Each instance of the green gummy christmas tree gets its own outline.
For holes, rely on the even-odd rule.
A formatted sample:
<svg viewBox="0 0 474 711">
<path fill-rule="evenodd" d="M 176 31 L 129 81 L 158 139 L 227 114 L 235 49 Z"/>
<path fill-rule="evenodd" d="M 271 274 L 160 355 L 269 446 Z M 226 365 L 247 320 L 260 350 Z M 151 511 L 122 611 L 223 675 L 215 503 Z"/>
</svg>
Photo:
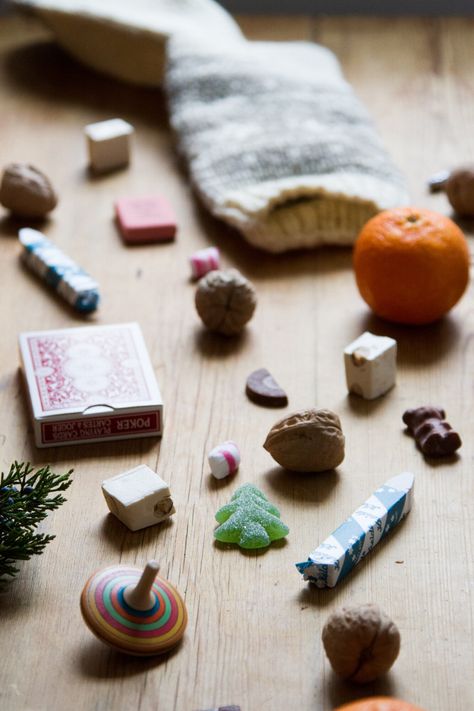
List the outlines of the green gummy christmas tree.
<svg viewBox="0 0 474 711">
<path fill-rule="evenodd" d="M 216 528 L 214 535 L 217 540 L 227 543 L 236 543 L 241 547 L 247 549 L 255 549 L 269 546 L 271 542 L 285 537 L 289 532 L 288 527 L 281 521 L 279 510 L 272 504 L 258 488 L 251 484 L 245 484 L 236 490 L 231 499 L 230 503 L 220 508 L 214 517 L 221 525 Z"/>
</svg>

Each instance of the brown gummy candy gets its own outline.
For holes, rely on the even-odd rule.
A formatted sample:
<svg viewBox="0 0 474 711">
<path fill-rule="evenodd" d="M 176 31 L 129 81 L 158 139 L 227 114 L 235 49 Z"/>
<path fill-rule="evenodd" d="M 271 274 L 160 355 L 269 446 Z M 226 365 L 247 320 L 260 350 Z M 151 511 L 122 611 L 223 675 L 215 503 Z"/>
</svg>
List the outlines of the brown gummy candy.
<svg viewBox="0 0 474 711">
<path fill-rule="evenodd" d="M 442 408 L 438 408 L 429 406 L 425 406 L 405 411 L 402 418 L 410 433 L 414 438 L 419 448 L 426 457 L 441 457 L 453 455 L 461 446 L 462 442 L 458 433 L 454 431 L 449 423 L 445 421 L 445 412 Z"/>
<path fill-rule="evenodd" d="M 270 373 L 266 368 L 261 368 L 249 374 L 246 384 L 246 393 L 249 399 L 260 405 L 271 407 L 285 407 L 288 403 L 288 398 L 286 393 L 278 384 Z"/>
</svg>

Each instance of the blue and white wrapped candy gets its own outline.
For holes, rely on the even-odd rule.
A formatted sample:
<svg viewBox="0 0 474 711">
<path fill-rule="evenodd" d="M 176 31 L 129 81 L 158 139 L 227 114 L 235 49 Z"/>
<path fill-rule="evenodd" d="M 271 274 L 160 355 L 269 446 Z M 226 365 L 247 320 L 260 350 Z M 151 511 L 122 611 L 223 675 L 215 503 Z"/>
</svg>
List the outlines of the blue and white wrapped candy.
<svg viewBox="0 0 474 711">
<path fill-rule="evenodd" d="M 408 514 L 412 506 L 414 479 L 414 474 L 406 472 L 388 480 L 379 488 L 340 526 L 311 554 L 306 562 L 296 563 L 297 570 L 303 574 L 304 579 L 314 583 L 318 588 L 332 587 L 345 578 L 350 571 Z"/>
<path fill-rule="evenodd" d="M 96 281 L 58 248 L 39 231 L 31 228 L 22 228 L 19 232 L 19 240 L 24 248 L 23 259 L 27 266 L 40 277 L 78 311 L 82 313 L 88 313 L 93 311 L 97 308 L 100 298 L 98 285 Z"/>
</svg>

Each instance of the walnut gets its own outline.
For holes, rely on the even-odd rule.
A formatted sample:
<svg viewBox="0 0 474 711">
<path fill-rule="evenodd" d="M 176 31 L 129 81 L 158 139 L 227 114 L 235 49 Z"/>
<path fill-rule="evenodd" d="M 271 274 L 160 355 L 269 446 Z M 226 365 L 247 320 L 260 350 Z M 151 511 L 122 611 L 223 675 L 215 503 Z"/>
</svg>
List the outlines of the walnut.
<svg viewBox="0 0 474 711">
<path fill-rule="evenodd" d="M 236 269 L 213 270 L 199 281 L 195 297 L 195 302 L 198 313 L 204 324 L 209 330 L 230 336 L 240 333 L 253 314 L 256 306 L 256 294 L 254 286 Z"/>
<path fill-rule="evenodd" d="M 451 173 L 448 178 L 445 185 L 445 190 L 448 198 L 453 208 L 459 215 L 469 217 L 474 217 L 474 165 L 470 165 L 456 170 Z"/>
<path fill-rule="evenodd" d="M 333 412 L 329 410 L 322 410 L 310 409 L 294 413 L 278 421 L 270 430 L 263 446 L 280 465 L 288 470 L 307 472 L 318 472 L 333 469 L 343 461 L 345 440 L 342 430 L 339 417 Z"/>
<path fill-rule="evenodd" d="M 344 607 L 336 611 L 328 618 L 322 632 L 322 641 L 329 660 L 336 674 L 346 679 L 359 683 L 365 683 L 373 681 L 387 672 L 398 656 L 400 647 L 400 635 L 397 627 L 383 611 L 375 604 L 365 604 L 358 606 Z"/>
<path fill-rule="evenodd" d="M 50 182 L 46 176 L 33 166 L 22 163 L 15 163 L 7 166 L 4 171 L 0 186 L 0 203 L 18 217 L 42 218 L 57 205 L 57 196 Z"/>
</svg>

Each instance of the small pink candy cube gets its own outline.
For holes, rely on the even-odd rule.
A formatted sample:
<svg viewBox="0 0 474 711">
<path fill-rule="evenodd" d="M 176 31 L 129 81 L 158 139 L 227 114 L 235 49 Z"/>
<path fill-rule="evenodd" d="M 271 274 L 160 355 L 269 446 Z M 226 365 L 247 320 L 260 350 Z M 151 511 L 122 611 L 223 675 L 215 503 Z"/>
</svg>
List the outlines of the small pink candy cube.
<svg viewBox="0 0 474 711">
<path fill-rule="evenodd" d="M 192 273 L 192 277 L 195 279 L 199 279 L 205 275 L 210 271 L 219 269 L 220 263 L 220 255 L 219 250 L 215 247 L 211 247 L 203 249 L 196 252 L 190 257 L 190 261 Z"/>
<path fill-rule="evenodd" d="M 140 243 L 172 240 L 175 236 L 177 227 L 174 211 L 166 199 L 160 196 L 144 196 L 118 199 L 115 204 L 116 219 L 122 236 L 125 242 L 132 243 Z"/>
</svg>

